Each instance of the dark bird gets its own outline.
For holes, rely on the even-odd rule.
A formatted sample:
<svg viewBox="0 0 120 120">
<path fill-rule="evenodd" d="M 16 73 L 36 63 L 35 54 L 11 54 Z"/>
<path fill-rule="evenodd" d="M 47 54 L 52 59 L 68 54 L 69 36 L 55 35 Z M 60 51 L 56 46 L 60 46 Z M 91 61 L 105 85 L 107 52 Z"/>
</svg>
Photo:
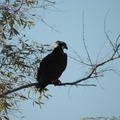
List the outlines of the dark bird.
<svg viewBox="0 0 120 120">
<path fill-rule="evenodd" d="M 61 75 L 65 69 L 67 64 L 67 55 L 68 54 L 64 53 L 63 49 L 68 49 L 68 48 L 65 42 L 60 41 L 56 41 L 58 42 L 55 42 L 54 51 L 53 49 L 52 53 L 49 54 L 42 60 L 38 69 L 37 77 L 38 85 L 35 87 L 40 88 L 40 92 L 41 91 L 49 84 L 53 83 L 57 82 L 55 83 L 60 83 L 60 81 L 58 79 Z"/>
</svg>

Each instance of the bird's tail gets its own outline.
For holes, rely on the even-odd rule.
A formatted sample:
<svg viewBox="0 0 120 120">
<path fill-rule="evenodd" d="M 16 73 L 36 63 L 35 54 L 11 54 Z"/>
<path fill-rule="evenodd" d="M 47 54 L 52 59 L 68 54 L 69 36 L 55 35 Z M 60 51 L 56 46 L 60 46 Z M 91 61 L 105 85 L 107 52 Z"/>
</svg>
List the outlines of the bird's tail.
<svg viewBox="0 0 120 120">
<path fill-rule="evenodd" d="M 38 83 L 36 86 L 36 88 L 38 88 L 40 92 L 49 84 Z"/>
</svg>

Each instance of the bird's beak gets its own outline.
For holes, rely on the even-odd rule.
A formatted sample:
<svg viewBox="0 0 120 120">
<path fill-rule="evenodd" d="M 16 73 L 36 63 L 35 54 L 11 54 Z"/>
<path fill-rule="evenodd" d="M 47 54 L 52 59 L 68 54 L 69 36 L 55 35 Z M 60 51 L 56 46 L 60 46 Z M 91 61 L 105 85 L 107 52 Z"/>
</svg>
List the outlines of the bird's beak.
<svg viewBox="0 0 120 120">
<path fill-rule="evenodd" d="M 68 50 L 68 47 L 67 46 L 63 47 Z"/>
</svg>

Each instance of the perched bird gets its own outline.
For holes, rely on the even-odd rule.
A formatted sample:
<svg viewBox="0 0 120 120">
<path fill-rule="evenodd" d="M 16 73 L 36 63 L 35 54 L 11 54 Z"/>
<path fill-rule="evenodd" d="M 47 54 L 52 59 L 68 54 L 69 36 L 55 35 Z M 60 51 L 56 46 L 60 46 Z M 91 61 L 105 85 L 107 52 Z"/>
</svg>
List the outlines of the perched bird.
<svg viewBox="0 0 120 120">
<path fill-rule="evenodd" d="M 58 42 L 55 42 L 54 51 L 53 49 L 52 53 L 49 54 L 42 60 L 38 69 L 37 77 L 38 85 L 35 87 L 40 88 L 40 92 L 41 91 L 49 84 L 55 82 L 59 83 L 60 81 L 58 79 L 61 75 L 65 69 L 67 64 L 67 55 L 68 54 L 64 53 L 63 49 L 68 49 L 68 48 L 65 42 L 60 41 L 56 41 Z"/>
</svg>

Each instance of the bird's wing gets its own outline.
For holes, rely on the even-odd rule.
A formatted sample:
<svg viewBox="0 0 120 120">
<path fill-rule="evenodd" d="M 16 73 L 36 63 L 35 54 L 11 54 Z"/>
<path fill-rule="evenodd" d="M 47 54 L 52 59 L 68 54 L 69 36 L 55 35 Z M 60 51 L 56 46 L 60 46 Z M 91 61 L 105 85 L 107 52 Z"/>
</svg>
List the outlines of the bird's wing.
<svg viewBox="0 0 120 120">
<path fill-rule="evenodd" d="M 50 69 L 47 67 L 53 64 L 54 64 L 55 60 L 56 62 L 57 56 L 51 53 L 48 55 L 44 58 L 43 59 L 40 64 L 40 65 L 38 69 L 37 77 L 37 81 L 39 81 L 39 79 L 43 73 L 46 69 Z"/>
<path fill-rule="evenodd" d="M 40 64 L 40 67 L 45 66 L 49 66 L 47 65 L 51 64 L 56 61 L 56 60 L 58 56 L 51 53 L 44 58 L 43 59 Z"/>
<path fill-rule="evenodd" d="M 38 70 L 37 79 L 38 82 L 42 74 L 43 75 L 45 76 L 46 73 L 48 77 L 50 76 L 52 78 L 59 78 L 64 70 L 65 70 L 67 63 L 67 54 L 65 53 L 59 56 L 60 55 L 55 55 L 51 53 L 52 54 L 50 54 L 43 59 L 40 64 L 40 66 Z"/>
<path fill-rule="evenodd" d="M 61 67 L 61 71 L 62 73 L 65 69 L 67 65 L 67 54 L 65 53 L 61 56 L 60 61 Z"/>
</svg>

